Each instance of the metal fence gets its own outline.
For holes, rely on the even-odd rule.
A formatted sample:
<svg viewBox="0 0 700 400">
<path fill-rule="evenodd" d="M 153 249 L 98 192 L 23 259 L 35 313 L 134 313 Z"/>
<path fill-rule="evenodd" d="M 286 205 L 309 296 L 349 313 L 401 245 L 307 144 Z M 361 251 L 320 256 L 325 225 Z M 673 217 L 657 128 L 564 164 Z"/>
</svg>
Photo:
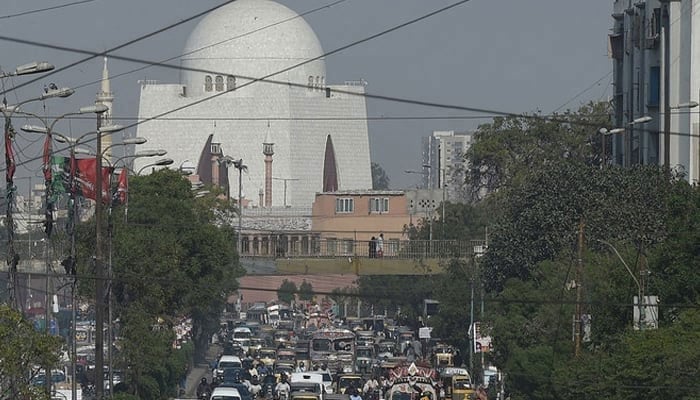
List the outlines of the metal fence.
<svg viewBox="0 0 700 400">
<path fill-rule="evenodd" d="M 313 238 L 307 246 L 300 243 L 292 244 L 285 252 L 277 251 L 274 256 L 259 254 L 254 254 L 244 251 L 242 257 L 291 258 L 326 258 L 349 257 L 376 258 L 403 259 L 454 258 L 472 257 L 481 253 L 485 246 L 484 241 L 434 240 L 385 240 L 380 252 L 376 242 L 351 240 L 347 239 L 323 239 Z"/>
</svg>

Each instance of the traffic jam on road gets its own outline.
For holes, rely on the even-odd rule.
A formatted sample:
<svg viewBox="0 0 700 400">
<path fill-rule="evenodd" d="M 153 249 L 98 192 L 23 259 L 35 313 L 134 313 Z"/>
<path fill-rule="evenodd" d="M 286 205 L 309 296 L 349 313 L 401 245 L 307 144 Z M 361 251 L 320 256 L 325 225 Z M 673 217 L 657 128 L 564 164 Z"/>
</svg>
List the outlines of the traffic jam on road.
<svg viewBox="0 0 700 400">
<path fill-rule="evenodd" d="M 281 400 L 448 400 L 486 399 L 473 384 L 468 371 L 455 365 L 458 354 L 453 347 L 442 343 L 418 339 L 417 332 L 408 327 L 395 325 L 392 320 L 381 316 L 366 318 L 331 319 L 328 314 L 317 310 L 301 312 L 282 305 L 266 306 L 241 313 L 240 318 L 224 320 L 216 339 L 222 350 L 217 360 L 212 360 L 211 377 L 204 377 L 197 389 L 197 397 L 208 400 L 251 400 L 258 398 Z"/>
</svg>

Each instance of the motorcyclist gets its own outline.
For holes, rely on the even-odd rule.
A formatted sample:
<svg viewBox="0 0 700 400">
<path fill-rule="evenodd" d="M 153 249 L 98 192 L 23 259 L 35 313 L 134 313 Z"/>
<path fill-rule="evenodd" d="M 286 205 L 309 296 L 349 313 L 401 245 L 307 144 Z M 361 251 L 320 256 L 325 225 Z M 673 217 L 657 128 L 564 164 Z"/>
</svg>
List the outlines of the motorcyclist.
<svg viewBox="0 0 700 400">
<path fill-rule="evenodd" d="M 286 374 L 282 373 L 280 377 L 280 381 L 276 386 L 274 391 L 277 398 L 280 399 L 286 399 L 288 396 L 291 390 L 291 388 L 287 380 Z"/>
<path fill-rule="evenodd" d="M 211 387 L 208 382 L 206 377 L 203 377 L 197 387 L 196 391 L 197 397 L 201 399 L 205 399 L 210 395 L 211 391 Z"/>
<path fill-rule="evenodd" d="M 323 373 L 330 373 L 330 369 L 329 371 L 328 366 L 326 363 L 324 363 L 321 365 L 320 372 Z"/>
<path fill-rule="evenodd" d="M 251 377 L 251 383 L 248 389 L 254 399 L 256 397 L 261 393 L 262 390 L 262 386 L 260 384 L 259 379 L 257 375 L 255 375 Z"/>
<path fill-rule="evenodd" d="M 371 378 L 366 381 L 363 387 L 363 391 L 366 397 L 367 396 L 376 391 L 378 391 L 379 387 L 379 384 L 376 378 L 377 377 L 372 376 Z"/>
<path fill-rule="evenodd" d="M 301 361 L 297 367 L 296 370 L 296 372 L 305 372 L 306 370 L 305 365 L 303 361 Z"/>
</svg>

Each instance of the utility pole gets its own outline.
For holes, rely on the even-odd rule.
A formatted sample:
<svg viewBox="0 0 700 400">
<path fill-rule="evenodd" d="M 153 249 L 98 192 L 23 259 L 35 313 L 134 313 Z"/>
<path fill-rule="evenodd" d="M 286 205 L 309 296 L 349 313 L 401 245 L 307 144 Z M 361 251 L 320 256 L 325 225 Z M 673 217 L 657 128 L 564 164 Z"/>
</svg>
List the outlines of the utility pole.
<svg viewBox="0 0 700 400">
<path fill-rule="evenodd" d="M 97 114 L 96 156 L 95 201 L 95 269 L 96 273 L 95 286 L 95 392 L 96 400 L 102 400 L 104 396 L 104 381 L 103 377 L 104 369 L 104 286 L 104 273 L 102 261 L 102 202 L 103 198 L 102 159 L 102 134 L 100 131 L 102 118 Z"/>
<path fill-rule="evenodd" d="M 647 263 L 645 252 L 644 242 L 642 241 L 640 244 L 640 249 L 639 258 L 640 262 L 639 273 L 639 296 L 638 300 L 639 306 L 639 317 L 638 321 L 639 331 L 644 330 L 646 322 L 646 309 L 645 286 L 645 277 L 647 273 L 646 265 Z"/>
<path fill-rule="evenodd" d="M 670 25 L 669 4 L 670 0 L 664 0 L 662 12 L 663 36 L 663 74 L 664 90 L 663 97 L 664 105 L 663 109 L 664 115 L 663 123 L 664 127 L 664 167 L 668 172 L 670 169 L 670 142 L 671 118 L 670 95 Z"/>
<path fill-rule="evenodd" d="M 577 263 L 575 285 L 576 283 L 576 299 L 574 327 L 575 357 L 579 357 L 581 349 L 581 335 L 582 331 L 581 327 L 582 311 L 582 290 L 583 262 L 584 230 L 585 224 L 582 216 L 580 219 L 578 232 L 577 255 L 578 256 Z"/>
</svg>

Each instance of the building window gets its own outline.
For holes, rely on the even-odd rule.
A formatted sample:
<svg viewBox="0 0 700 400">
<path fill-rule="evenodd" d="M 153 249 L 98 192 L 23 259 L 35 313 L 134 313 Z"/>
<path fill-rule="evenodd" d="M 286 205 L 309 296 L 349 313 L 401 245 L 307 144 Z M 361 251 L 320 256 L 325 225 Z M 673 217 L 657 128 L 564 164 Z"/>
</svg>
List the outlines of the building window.
<svg viewBox="0 0 700 400">
<path fill-rule="evenodd" d="M 230 91 L 235 90 L 236 88 L 236 78 L 233 76 L 229 75 L 228 77 L 227 75 L 227 90 Z"/>
<path fill-rule="evenodd" d="M 218 93 L 219 92 L 224 90 L 224 80 L 222 76 L 218 75 L 217 75 L 215 79 L 215 89 Z"/>
<path fill-rule="evenodd" d="M 207 92 L 211 92 L 213 87 L 212 86 L 212 77 L 209 75 L 208 74 L 205 78 L 205 91 Z"/>
<path fill-rule="evenodd" d="M 308 81 L 308 88 L 309 90 L 313 90 L 314 82 L 314 78 L 313 76 L 309 76 Z"/>
<path fill-rule="evenodd" d="M 660 99 L 660 66 L 651 66 L 649 73 L 649 83 L 648 90 L 649 90 L 647 107 L 658 107 Z"/>
<path fill-rule="evenodd" d="M 336 213 L 352 213 L 354 210 L 354 200 L 351 198 L 337 198 L 336 201 Z"/>
<path fill-rule="evenodd" d="M 387 198 L 370 198 L 370 213 L 387 213 L 389 210 L 389 199 Z"/>
</svg>

